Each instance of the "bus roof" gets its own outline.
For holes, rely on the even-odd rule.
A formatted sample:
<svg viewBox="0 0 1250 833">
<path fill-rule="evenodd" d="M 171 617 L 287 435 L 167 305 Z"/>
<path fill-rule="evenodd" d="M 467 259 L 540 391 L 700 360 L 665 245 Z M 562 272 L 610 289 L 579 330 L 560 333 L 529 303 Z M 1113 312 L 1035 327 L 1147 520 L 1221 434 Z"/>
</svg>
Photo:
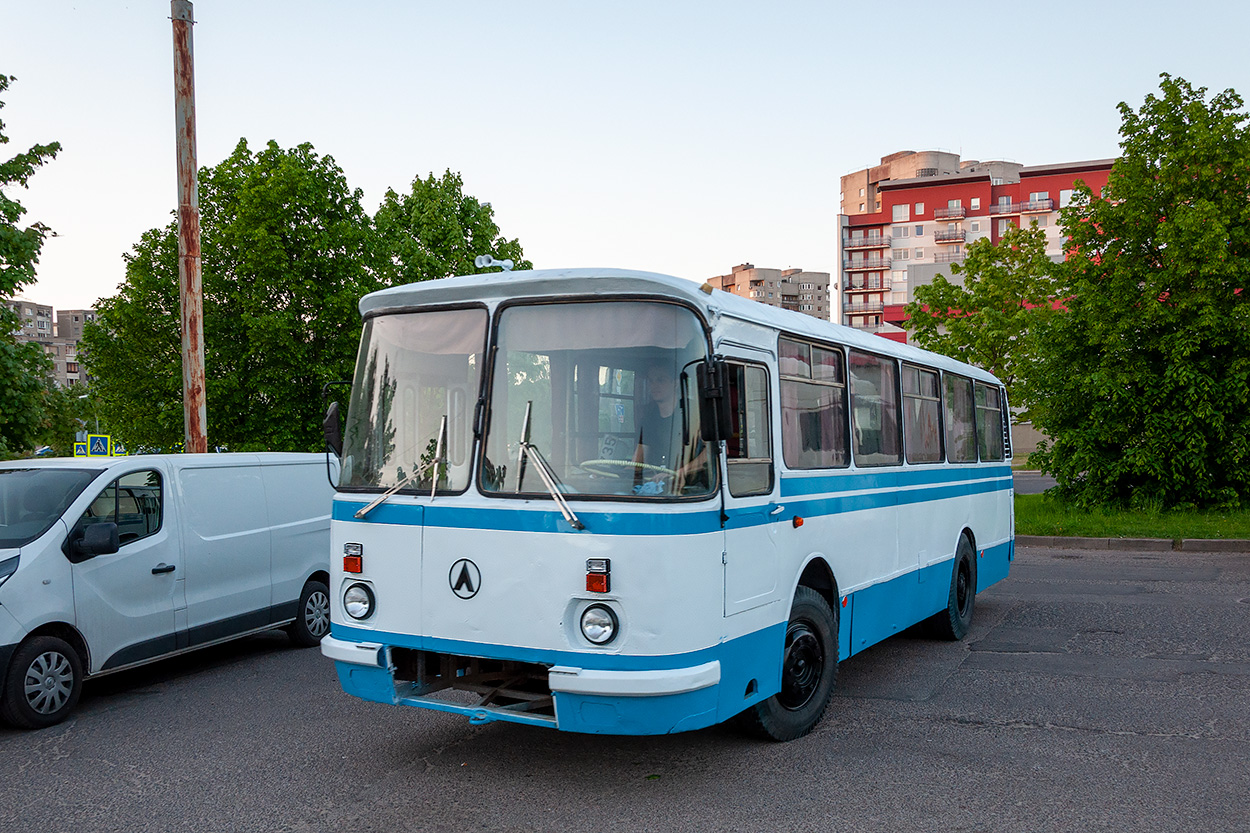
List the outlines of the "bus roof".
<svg viewBox="0 0 1250 833">
<path fill-rule="evenodd" d="M 999 384 L 999 380 L 991 373 L 963 362 L 798 312 L 769 306 L 714 288 L 709 295 L 694 281 L 658 273 L 610 268 L 575 268 L 483 273 L 421 282 L 393 287 L 366 295 L 358 304 L 362 315 L 423 306 L 524 298 L 544 298 L 573 295 L 655 295 L 683 301 L 700 310 L 713 325 L 718 317 L 726 316 L 800 336 L 831 341 Z"/>
</svg>

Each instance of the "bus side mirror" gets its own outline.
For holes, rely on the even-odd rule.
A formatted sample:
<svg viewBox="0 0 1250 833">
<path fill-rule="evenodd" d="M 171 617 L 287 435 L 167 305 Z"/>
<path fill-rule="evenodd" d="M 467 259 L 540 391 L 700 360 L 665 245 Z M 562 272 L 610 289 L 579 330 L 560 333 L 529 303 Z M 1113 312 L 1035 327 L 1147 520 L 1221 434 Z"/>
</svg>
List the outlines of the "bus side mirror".
<svg viewBox="0 0 1250 833">
<path fill-rule="evenodd" d="M 339 403 L 335 401 L 330 403 L 322 425 L 326 446 L 334 452 L 336 456 L 342 458 L 343 445 Z"/>
<path fill-rule="evenodd" d="M 713 357 L 699 365 L 697 371 L 697 381 L 700 406 L 700 431 L 704 440 L 710 442 L 719 442 L 729 437 L 731 432 L 728 392 L 728 368 L 724 361 Z"/>
</svg>

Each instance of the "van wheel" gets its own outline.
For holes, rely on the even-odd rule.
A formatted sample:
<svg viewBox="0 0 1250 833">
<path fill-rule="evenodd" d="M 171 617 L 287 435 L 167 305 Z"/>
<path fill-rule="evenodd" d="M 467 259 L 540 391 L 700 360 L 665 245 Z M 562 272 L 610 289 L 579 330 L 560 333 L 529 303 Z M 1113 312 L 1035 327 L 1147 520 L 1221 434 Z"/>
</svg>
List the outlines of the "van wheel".
<svg viewBox="0 0 1250 833">
<path fill-rule="evenodd" d="M 78 703 L 83 683 L 83 663 L 77 652 L 65 641 L 55 636 L 34 636 L 22 643 L 12 657 L 4 683 L 4 693 L 0 701 L 0 714 L 5 721 L 18 728 L 35 729 L 47 727 L 63 721 Z"/>
<path fill-rule="evenodd" d="M 743 713 L 741 723 L 749 732 L 774 741 L 788 741 L 808 734 L 821 719 L 832 696 L 836 680 L 839 656 L 837 616 L 823 596 L 808 587 L 800 586 L 796 591 L 787 628 L 782 659 L 781 691 Z"/>
<path fill-rule="evenodd" d="M 955 641 L 963 639 L 970 627 L 973 616 L 977 583 L 975 554 L 971 544 L 966 536 L 961 536 L 956 552 L 947 608 L 930 619 L 933 630 L 938 638 Z"/>
<path fill-rule="evenodd" d="M 298 604 L 297 618 L 287 629 L 290 638 L 297 646 L 305 647 L 317 646 L 330 631 L 330 604 L 328 587 L 322 582 L 310 579 L 303 588 Z"/>
</svg>

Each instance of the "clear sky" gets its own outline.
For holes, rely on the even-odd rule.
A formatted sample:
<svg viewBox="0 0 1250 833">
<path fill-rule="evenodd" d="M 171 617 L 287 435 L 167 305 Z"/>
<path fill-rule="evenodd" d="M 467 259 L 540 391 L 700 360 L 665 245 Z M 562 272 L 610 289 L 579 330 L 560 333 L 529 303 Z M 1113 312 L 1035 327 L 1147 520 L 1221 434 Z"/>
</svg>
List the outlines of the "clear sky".
<svg viewBox="0 0 1250 833">
<path fill-rule="evenodd" d="M 974 160 L 1009 159 L 1029 165 L 1112 157 L 1118 153 L 1119 101 L 1138 107 L 1165 71 L 1216 92 L 1230 87 L 1250 96 L 1250 61 L 1245 57 L 1250 5 L 1239 2 L 858 2 L 498 2 L 197 0 L 194 31 L 199 164 L 216 165 L 245 137 L 255 150 L 272 138 L 286 148 L 305 141 L 336 160 L 372 212 L 388 187 L 404 191 L 414 177 L 449 169 L 463 173 L 466 192 L 492 204 L 504 236 L 518 238 L 536 267 L 601 266 L 648 269 L 700 280 L 727 272 L 737 263 L 834 272 L 840 177 L 897 150 L 945 149 Z M 13 196 L 59 234 L 45 245 L 37 282 L 24 296 L 60 309 L 85 307 L 114 292 L 124 275 L 123 257 L 145 230 L 167 224 L 177 203 L 169 0 L 0 0 L 0 73 L 17 76 L 0 113 L 12 142 L 0 150 L 4 159 L 36 142 L 61 141 L 64 151 Z"/>
</svg>

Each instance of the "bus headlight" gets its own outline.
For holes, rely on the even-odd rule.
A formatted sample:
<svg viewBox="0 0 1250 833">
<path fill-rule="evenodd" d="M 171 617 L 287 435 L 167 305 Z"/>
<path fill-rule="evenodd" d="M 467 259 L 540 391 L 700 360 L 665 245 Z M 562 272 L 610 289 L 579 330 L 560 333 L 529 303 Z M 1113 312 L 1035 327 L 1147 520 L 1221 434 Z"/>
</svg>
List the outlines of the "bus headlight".
<svg viewBox="0 0 1250 833">
<path fill-rule="evenodd" d="M 581 615 L 580 626 L 584 637 L 593 644 L 603 645 L 612 641 L 618 632 L 618 621 L 614 612 L 605 605 L 596 604 L 588 607 Z"/>
<path fill-rule="evenodd" d="M 355 619 L 362 620 L 367 618 L 373 613 L 375 605 L 375 597 L 371 589 L 366 585 L 359 583 L 354 583 L 347 588 L 343 597 L 344 608 L 348 615 Z"/>
</svg>

